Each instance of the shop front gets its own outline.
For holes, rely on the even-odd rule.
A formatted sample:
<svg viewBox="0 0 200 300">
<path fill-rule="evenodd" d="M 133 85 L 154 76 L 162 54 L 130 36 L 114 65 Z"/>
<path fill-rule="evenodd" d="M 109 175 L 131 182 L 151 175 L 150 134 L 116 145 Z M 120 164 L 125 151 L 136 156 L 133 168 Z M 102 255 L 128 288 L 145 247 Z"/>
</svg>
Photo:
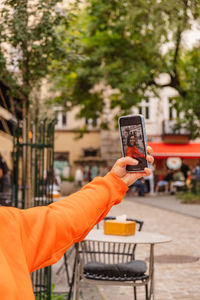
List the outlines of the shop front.
<svg viewBox="0 0 200 300">
<path fill-rule="evenodd" d="M 169 158 L 174 158 L 174 164 L 178 162 L 179 161 L 175 159 L 178 158 L 192 170 L 200 159 L 200 143 L 175 144 L 163 143 L 159 143 L 149 142 L 148 145 L 152 147 L 153 151 L 153 155 L 155 160 L 155 175 L 158 177 L 166 176 L 165 175 L 167 172 L 167 168 L 171 167 L 170 166 L 169 162 L 173 163 L 172 159 L 169 160 Z"/>
</svg>

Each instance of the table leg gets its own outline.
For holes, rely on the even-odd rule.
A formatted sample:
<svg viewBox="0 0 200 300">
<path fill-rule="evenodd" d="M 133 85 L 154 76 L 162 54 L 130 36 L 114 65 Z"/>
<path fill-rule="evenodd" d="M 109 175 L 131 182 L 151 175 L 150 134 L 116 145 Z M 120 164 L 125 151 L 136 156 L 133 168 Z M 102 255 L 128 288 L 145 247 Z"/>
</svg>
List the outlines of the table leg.
<svg viewBox="0 0 200 300">
<path fill-rule="evenodd" d="M 150 263 L 149 267 L 150 281 L 150 287 L 149 300 L 153 299 L 154 300 L 155 298 L 154 283 L 154 244 L 151 244 L 150 249 Z"/>
<path fill-rule="evenodd" d="M 75 245 L 75 273 L 74 285 L 73 300 L 78 300 L 79 294 L 80 277 L 79 266 L 79 246 L 77 242 Z"/>
<path fill-rule="evenodd" d="M 68 295 L 67 300 L 71 300 L 71 296 L 73 291 L 75 278 L 76 262 L 76 248 L 74 247 L 75 254 L 74 256 L 74 260 L 73 269 L 71 281 L 69 285 L 69 291 Z"/>
</svg>

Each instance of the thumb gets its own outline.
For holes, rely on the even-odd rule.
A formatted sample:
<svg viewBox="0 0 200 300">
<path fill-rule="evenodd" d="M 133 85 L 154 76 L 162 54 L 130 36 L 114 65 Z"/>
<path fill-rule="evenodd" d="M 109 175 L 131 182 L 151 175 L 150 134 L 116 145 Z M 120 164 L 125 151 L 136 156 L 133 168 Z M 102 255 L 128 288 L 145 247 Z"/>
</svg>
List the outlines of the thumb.
<svg viewBox="0 0 200 300">
<path fill-rule="evenodd" d="M 123 157 L 117 160 L 116 164 L 119 166 L 124 167 L 127 165 L 136 165 L 138 164 L 138 160 L 135 159 L 128 156 L 124 157 Z"/>
</svg>

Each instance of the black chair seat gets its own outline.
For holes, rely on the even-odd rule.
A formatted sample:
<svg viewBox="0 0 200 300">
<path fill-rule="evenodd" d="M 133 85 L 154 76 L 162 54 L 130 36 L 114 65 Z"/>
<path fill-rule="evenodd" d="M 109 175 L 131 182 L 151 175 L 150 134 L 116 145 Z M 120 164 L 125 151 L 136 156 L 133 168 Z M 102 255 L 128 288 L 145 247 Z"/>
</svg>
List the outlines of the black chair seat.
<svg viewBox="0 0 200 300">
<path fill-rule="evenodd" d="M 106 280 L 111 281 L 109 280 L 120 281 L 129 281 L 144 280 L 148 278 L 149 276 L 144 273 L 147 271 L 147 266 L 145 262 L 140 260 L 136 260 L 129 262 L 125 263 L 113 264 L 106 264 L 93 261 L 88 263 L 84 265 L 84 276 L 89 279 L 100 280 Z"/>
</svg>

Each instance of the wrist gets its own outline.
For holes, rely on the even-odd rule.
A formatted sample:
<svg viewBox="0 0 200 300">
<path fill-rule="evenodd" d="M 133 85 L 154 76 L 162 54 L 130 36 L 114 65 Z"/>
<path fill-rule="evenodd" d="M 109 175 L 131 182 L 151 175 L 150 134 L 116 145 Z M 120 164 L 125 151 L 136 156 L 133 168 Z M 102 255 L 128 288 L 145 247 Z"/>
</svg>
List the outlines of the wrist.
<svg viewBox="0 0 200 300">
<path fill-rule="evenodd" d="M 113 172 L 111 170 L 108 174 L 112 175 L 112 177 L 114 177 L 117 183 L 121 185 L 126 189 L 128 189 L 128 187 L 127 180 L 123 177 L 124 178 L 120 177 Z"/>
</svg>

